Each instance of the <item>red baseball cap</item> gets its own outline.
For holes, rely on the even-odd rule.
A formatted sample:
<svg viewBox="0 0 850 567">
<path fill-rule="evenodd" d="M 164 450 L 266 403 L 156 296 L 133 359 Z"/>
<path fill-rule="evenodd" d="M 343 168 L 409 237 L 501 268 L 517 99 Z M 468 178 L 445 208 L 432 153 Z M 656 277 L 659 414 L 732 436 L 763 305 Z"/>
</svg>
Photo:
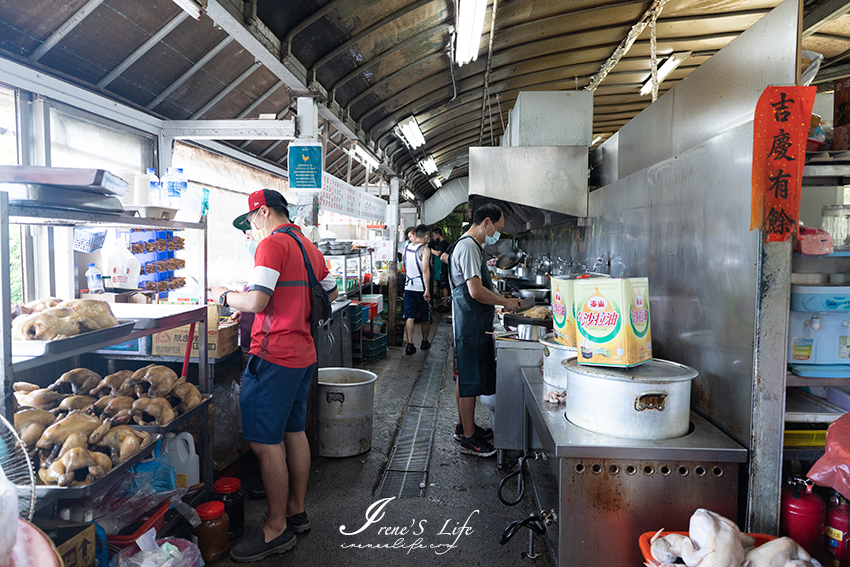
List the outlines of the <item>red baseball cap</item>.
<svg viewBox="0 0 850 567">
<path fill-rule="evenodd" d="M 287 210 L 288 205 L 284 196 L 277 191 L 269 189 L 263 189 L 249 194 L 248 201 L 249 212 L 239 216 L 233 222 L 233 226 L 240 230 L 246 231 L 252 229 L 249 220 L 250 215 L 257 211 L 260 207 L 265 206 L 269 207 L 280 206 Z"/>
</svg>

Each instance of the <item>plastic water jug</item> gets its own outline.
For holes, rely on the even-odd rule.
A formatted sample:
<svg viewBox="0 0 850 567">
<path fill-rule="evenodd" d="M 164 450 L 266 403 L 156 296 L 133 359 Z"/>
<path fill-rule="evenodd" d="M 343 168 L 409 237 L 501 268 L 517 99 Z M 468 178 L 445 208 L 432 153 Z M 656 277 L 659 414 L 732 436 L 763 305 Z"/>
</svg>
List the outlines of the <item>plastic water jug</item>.
<svg viewBox="0 0 850 567">
<path fill-rule="evenodd" d="M 145 177 L 148 184 L 147 198 L 148 196 L 147 203 L 136 203 L 134 204 L 141 205 L 162 206 L 161 187 L 160 181 L 155 172 L 155 168 L 147 168 Z"/>
<path fill-rule="evenodd" d="M 189 432 L 182 432 L 178 434 L 170 433 L 166 435 L 164 451 L 168 454 L 176 473 L 176 484 L 178 488 L 188 488 L 197 484 L 200 482 L 199 470 L 199 457 L 196 453 L 194 439 Z"/>
<path fill-rule="evenodd" d="M 88 269 L 85 274 L 89 292 L 95 294 L 104 293 L 103 281 L 101 272 L 96 268 L 94 263 L 88 263 Z"/>
</svg>

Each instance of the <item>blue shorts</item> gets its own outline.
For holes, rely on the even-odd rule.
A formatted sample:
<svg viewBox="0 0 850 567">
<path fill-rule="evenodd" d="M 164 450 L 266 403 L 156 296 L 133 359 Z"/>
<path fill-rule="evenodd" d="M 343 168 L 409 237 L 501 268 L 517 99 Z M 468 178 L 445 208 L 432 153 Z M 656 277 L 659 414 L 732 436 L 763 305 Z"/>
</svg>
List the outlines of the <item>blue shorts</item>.
<svg viewBox="0 0 850 567">
<path fill-rule="evenodd" d="M 430 320 L 430 304 L 424 300 L 424 292 L 405 290 L 404 295 L 403 319 L 414 319 L 422 322 L 426 322 Z"/>
<path fill-rule="evenodd" d="M 298 432 L 305 431 L 307 394 L 315 365 L 299 369 L 278 366 L 251 354 L 243 377 L 240 395 L 240 402 L 243 436 L 245 441 L 272 445 L 282 443 L 285 432 Z"/>
</svg>

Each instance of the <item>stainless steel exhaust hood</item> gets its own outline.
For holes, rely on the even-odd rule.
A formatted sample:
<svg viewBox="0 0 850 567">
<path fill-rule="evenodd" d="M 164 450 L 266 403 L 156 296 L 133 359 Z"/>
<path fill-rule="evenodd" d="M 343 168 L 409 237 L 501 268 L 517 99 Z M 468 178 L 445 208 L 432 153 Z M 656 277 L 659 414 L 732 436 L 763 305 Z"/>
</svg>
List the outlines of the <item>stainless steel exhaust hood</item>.
<svg viewBox="0 0 850 567">
<path fill-rule="evenodd" d="M 578 217 L 586 217 L 588 210 L 588 146 L 534 146 L 530 147 L 473 147 L 469 149 L 469 190 L 470 194 Z"/>
</svg>

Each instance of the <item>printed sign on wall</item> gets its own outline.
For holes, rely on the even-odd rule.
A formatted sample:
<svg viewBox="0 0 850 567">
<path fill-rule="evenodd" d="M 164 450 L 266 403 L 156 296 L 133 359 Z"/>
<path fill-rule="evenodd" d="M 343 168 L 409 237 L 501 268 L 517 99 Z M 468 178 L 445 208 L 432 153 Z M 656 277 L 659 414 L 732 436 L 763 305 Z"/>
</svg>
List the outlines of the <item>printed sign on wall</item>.
<svg viewBox="0 0 850 567">
<path fill-rule="evenodd" d="M 291 142 L 288 148 L 288 163 L 289 185 L 290 189 L 301 190 L 320 190 L 322 186 L 322 147 L 320 143 L 300 142 Z"/>
</svg>

